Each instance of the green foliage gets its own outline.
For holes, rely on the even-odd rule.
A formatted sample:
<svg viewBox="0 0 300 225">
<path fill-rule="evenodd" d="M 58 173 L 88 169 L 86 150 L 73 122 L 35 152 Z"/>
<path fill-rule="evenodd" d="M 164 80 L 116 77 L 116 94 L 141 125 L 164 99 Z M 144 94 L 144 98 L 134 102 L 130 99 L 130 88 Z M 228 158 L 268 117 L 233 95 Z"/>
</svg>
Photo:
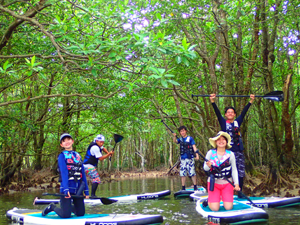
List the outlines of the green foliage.
<svg viewBox="0 0 300 225">
<path fill-rule="evenodd" d="M 121 133 L 129 139 L 141 138 L 147 146 L 153 141 L 157 141 L 157 148 L 152 152 L 157 159 L 167 154 L 164 143 L 170 139 L 159 121 L 165 117 L 174 129 L 180 125 L 179 112 L 176 107 L 177 102 L 181 111 L 183 123 L 189 127 L 200 148 L 207 149 L 207 138 L 219 127 L 214 123 L 215 117 L 206 98 L 196 102 L 191 99 L 191 94 L 208 94 L 216 91 L 220 93 L 233 92 L 237 94 L 264 93 L 268 91 L 266 81 L 268 73 L 272 75 L 274 89 L 282 90 L 287 73 L 294 73 L 291 94 L 296 93 L 299 85 L 299 71 L 295 70 L 298 56 L 297 24 L 295 19 L 298 15 L 290 1 L 280 4 L 278 16 L 269 8 L 274 7 L 274 1 L 267 1 L 266 21 L 256 21 L 255 14 L 260 13 L 259 2 L 245 1 L 216 2 L 206 1 L 131 1 L 127 0 L 113 1 L 80 1 L 75 2 L 66 1 L 47 1 L 39 6 L 37 1 L 26 2 L 1 3 L 0 16 L 2 23 L 0 29 L 1 38 L 0 49 L 0 65 L 1 121 L 0 125 L 1 145 L 11 151 L 10 142 L 16 140 L 11 137 L 15 134 L 22 141 L 16 142 L 16 149 L 21 149 L 20 145 L 26 143 L 23 154 L 30 154 L 30 162 L 34 163 L 40 153 L 37 146 L 41 146 L 44 166 L 51 166 L 56 159 L 53 155 L 60 151 L 57 141 L 60 133 L 66 131 L 77 135 L 76 148 L 83 154 L 88 144 L 96 134 L 102 133 L 109 137 L 108 147 L 113 147 L 112 133 Z M 271 69 L 267 74 L 263 61 L 263 35 L 262 30 L 264 25 L 268 26 L 267 39 L 271 40 L 273 30 L 277 29 L 274 48 L 275 61 L 270 65 Z M 18 25 L 9 37 L 9 27 L 18 19 L 2 10 L 8 9 L 22 16 L 34 7 L 42 7 L 39 12 L 32 17 L 39 26 L 27 20 Z M 249 114 L 254 123 L 249 125 L 249 130 L 254 131 L 255 124 L 265 120 L 266 115 L 262 115 L 259 110 L 263 108 L 265 103 L 259 102 L 258 108 Z M 140 158 L 134 153 L 137 149 L 129 148 L 124 151 L 136 161 L 134 165 L 139 166 Z M 246 103 L 241 99 L 230 102 L 239 109 Z M 267 125 L 263 125 L 251 138 L 259 139 L 259 132 L 263 133 Z M 274 106 L 279 119 L 281 115 L 281 105 Z M 295 50 L 297 55 L 287 55 L 290 50 Z M 220 101 L 220 108 L 224 107 L 227 101 Z M 251 150 L 259 147 L 253 141 Z M 178 101 L 174 99 L 174 89 L 176 89 Z M 230 74 L 230 80 L 224 77 L 225 72 Z M 297 105 L 297 97 L 290 105 Z M 253 58 L 257 44 L 257 56 Z M 228 81 L 232 81 L 233 85 L 229 88 Z M 6 160 L 4 155 L 0 155 L 2 161 Z M 256 25 L 260 34 L 256 36 Z M 274 22 L 279 17 L 278 25 Z M 258 43 L 253 42 L 258 36 Z M 248 76 L 253 69 L 253 76 Z M 296 122 L 295 131 L 299 130 Z M 279 130 L 284 129 L 280 123 Z M 129 157 L 126 165 L 130 165 Z M 227 66 L 225 59 L 230 62 Z M 177 159 L 174 153 L 173 160 Z"/>
</svg>

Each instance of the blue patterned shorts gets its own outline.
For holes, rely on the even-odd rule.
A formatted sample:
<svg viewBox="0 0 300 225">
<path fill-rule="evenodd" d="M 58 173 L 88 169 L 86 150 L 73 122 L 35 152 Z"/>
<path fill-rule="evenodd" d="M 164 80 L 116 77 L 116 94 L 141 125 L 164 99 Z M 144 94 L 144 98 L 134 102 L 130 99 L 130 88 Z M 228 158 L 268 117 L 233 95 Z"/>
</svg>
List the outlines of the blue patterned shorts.
<svg viewBox="0 0 300 225">
<path fill-rule="evenodd" d="M 186 177 L 188 173 L 190 177 L 191 175 L 191 177 L 196 175 L 195 170 L 195 164 L 194 159 L 181 159 L 180 172 L 180 176 L 184 177 L 185 175 Z"/>
</svg>

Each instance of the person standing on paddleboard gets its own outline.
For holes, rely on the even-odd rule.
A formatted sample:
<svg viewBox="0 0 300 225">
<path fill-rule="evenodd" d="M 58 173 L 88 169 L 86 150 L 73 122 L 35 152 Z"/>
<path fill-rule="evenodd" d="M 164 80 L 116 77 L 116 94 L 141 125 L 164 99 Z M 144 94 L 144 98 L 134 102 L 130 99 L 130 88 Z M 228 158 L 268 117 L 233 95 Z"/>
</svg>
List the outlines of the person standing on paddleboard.
<svg viewBox="0 0 300 225">
<path fill-rule="evenodd" d="M 242 136 L 240 132 L 240 127 L 247 112 L 250 107 L 254 101 L 255 97 L 255 95 L 251 94 L 249 103 L 245 106 L 241 114 L 235 119 L 236 115 L 236 111 L 234 107 L 230 106 L 225 108 L 225 118 L 223 117 L 222 116 L 216 104 L 215 105 L 215 100 L 216 94 L 211 94 L 210 96 L 210 100 L 214 109 L 215 113 L 217 116 L 222 131 L 227 132 L 231 137 L 231 141 L 230 145 L 233 147 L 230 150 L 235 154 L 239 180 L 239 185 L 242 191 L 243 185 L 243 180 L 245 176 L 245 157 L 243 152 L 244 148 L 243 147 Z M 244 197 L 239 195 L 238 197 L 243 198 L 241 197 Z"/>
<path fill-rule="evenodd" d="M 197 185 L 195 167 L 194 155 L 196 155 L 196 160 L 199 160 L 199 152 L 195 146 L 195 142 L 193 138 L 189 136 L 187 136 L 187 129 L 185 126 L 181 126 L 178 128 L 179 134 L 180 132 L 181 137 L 177 138 L 176 133 L 173 133 L 174 136 L 173 141 L 178 144 L 180 144 L 180 155 L 181 159 L 180 164 L 180 173 L 182 188 L 182 190 L 186 190 L 185 189 L 186 176 L 189 175 L 191 178 L 194 186 L 194 190 L 196 191 L 198 190 Z"/>
<path fill-rule="evenodd" d="M 229 150 L 232 146 L 230 145 L 231 139 L 230 135 L 226 132 L 220 131 L 215 137 L 208 139 L 213 148 L 207 152 L 205 159 L 209 160 L 205 162 L 203 167 L 205 171 L 208 171 L 210 175 L 208 179 L 208 204 L 209 208 L 213 211 L 218 211 L 220 207 L 220 200 L 222 200 L 226 210 L 231 210 L 233 207 L 233 198 L 234 190 L 238 191 L 240 190 L 239 183 L 238 175 L 235 156 L 233 152 Z M 226 179 L 226 178 L 234 182 L 234 188 Z"/>
<path fill-rule="evenodd" d="M 98 161 L 101 160 L 101 161 L 113 155 L 113 151 L 109 152 L 108 151 L 103 145 L 104 145 L 105 138 L 103 135 L 99 134 L 100 135 L 97 135 L 93 142 L 91 142 L 87 149 L 87 151 L 83 162 L 86 174 L 92 181 L 91 198 L 96 196 L 96 191 L 100 182 L 101 182 L 100 177 L 97 170 Z M 105 151 L 106 155 L 101 154 Z"/>
<path fill-rule="evenodd" d="M 53 211 L 62 218 L 70 218 L 72 212 L 77 216 L 84 216 L 85 212 L 84 198 L 83 193 L 85 196 L 85 198 L 89 198 L 89 190 L 87 182 L 81 157 L 77 152 L 73 150 L 73 145 L 74 141 L 71 135 L 67 133 L 65 133 L 60 136 L 60 145 L 64 150 L 59 154 L 58 159 L 58 167 L 60 178 L 60 193 L 66 195 L 61 197 L 60 202 L 60 208 L 56 206 L 52 203 L 42 211 L 42 216 L 46 216 L 48 214 Z M 72 198 L 71 194 L 73 195 L 82 196 L 82 198 Z"/>
</svg>

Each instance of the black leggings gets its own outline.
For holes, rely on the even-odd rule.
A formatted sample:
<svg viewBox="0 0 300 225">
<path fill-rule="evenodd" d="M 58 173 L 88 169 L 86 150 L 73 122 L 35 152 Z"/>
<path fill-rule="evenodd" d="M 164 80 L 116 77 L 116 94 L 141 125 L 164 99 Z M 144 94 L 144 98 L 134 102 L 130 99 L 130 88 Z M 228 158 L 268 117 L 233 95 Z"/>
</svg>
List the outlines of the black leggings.
<svg viewBox="0 0 300 225">
<path fill-rule="evenodd" d="M 85 212 L 84 198 L 69 198 L 61 197 L 60 202 L 60 207 L 62 208 L 57 207 L 53 208 L 57 215 L 58 215 L 62 218 L 70 218 L 72 212 L 77 216 L 84 216 Z M 73 203 L 72 205 L 72 201 L 73 199 Z"/>
<path fill-rule="evenodd" d="M 242 191 L 243 187 L 243 181 L 244 177 L 238 177 L 239 179 L 239 183 L 240 191 Z"/>
</svg>

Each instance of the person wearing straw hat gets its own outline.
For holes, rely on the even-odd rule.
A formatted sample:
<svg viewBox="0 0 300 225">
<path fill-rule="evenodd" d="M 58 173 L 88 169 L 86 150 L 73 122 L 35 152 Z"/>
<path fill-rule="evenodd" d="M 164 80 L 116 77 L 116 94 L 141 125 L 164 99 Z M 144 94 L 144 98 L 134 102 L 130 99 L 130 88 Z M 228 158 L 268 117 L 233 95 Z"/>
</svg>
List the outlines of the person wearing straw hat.
<svg viewBox="0 0 300 225">
<path fill-rule="evenodd" d="M 240 131 L 240 127 L 247 112 L 250 107 L 254 101 L 255 97 L 255 95 L 251 94 L 249 103 L 245 106 L 241 114 L 235 119 L 236 115 L 236 111 L 234 107 L 230 106 L 225 108 L 225 118 L 222 116 L 216 104 L 215 103 L 216 94 L 211 94 L 210 96 L 210 100 L 212 104 L 214 110 L 219 122 L 222 131 L 226 132 L 231 136 L 231 140 L 230 144 L 232 147 L 230 150 L 233 152 L 236 158 L 236 162 L 238 171 L 239 184 L 242 191 L 243 185 L 243 179 L 245 176 L 245 157 L 243 151 L 244 149 L 242 140 L 242 136 Z M 240 198 L 244 197 L 239 194 L 239 198 Z"/>
<path fill-rule="evenodd" d="M 233 198 L 234 190 L 239 191 L 240 189 L 239 185 L 238 172 L 237 170 L 235 156 L 233 152 L 229 150 L 232 146 L 230 145 L 231 139 L 230 135 L 225 132 L 221 131 L 214 137 L 208 139 L 213 148 L 207 152 L 205 159 L 209 160 L 205 162 L 203 168 L 210 174 L 208 180 L 208 204 L 209 208 L 213 211 L 218 211 L 220 207 L 220 200 L 222 200 L 226 210 L 229 210 L 233 208 Z M 234 188 L 226 179 L 233 180 Z"/>
</svg>

